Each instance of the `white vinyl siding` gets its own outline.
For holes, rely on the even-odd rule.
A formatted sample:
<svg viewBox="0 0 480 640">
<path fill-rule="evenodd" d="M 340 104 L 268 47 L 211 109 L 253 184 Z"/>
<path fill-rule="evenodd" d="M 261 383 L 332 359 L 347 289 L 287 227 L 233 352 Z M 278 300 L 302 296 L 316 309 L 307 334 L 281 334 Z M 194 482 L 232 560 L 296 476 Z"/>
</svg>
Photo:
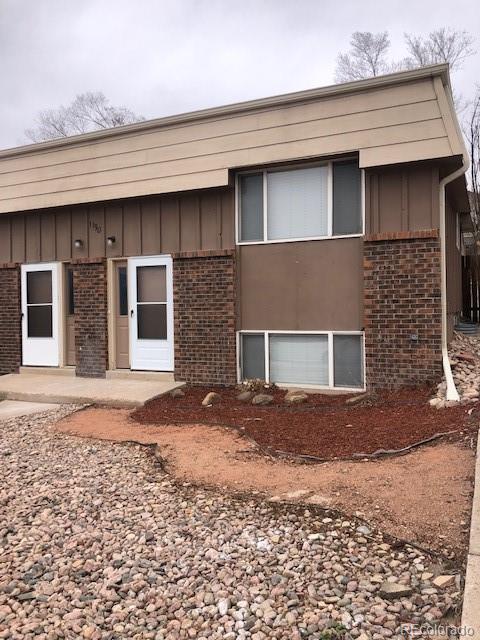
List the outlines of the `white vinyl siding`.
<svg viewBox="0 0 480 640">
<path fill-rule="evenodd" d="M 240 331 L 239 336 L 239 379 L 261 378 L 269 382 L 285 385 L 325 388 L 359 389 L 364 388 L 364 338 L 362 332 L 337 332 L 329 331 L 321 332 L 271 331 Z"/>
</svg>

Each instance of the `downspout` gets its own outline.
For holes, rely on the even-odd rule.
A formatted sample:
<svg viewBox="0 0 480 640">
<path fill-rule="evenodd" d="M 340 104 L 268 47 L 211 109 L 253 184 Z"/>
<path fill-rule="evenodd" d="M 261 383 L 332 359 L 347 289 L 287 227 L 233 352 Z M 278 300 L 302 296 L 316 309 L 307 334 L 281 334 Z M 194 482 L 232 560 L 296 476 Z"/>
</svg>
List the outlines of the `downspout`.
<svg viewBox="0 0 480 640">
<path fill-rule="evenodd" d="M 443 369 L 446 383 L 446 400 L 451 401 L 458 402 L 460 398 L 454 382 L 448 352 L 448 345 L 447 336 L 448 332 L 447 319 L 447 277 L 446 254 L 446 185 L 467 172 L 470 165 L 469 157 L 465 150 L 462 156 L 462 166 L 457 170 L 443 178 L 440 182 L 439 200 L 440 216 L 439 226 L 440 234 L 441 262 L 441 304 L 442 324 L 441 328 L 442 354 Z"/>
</svg>

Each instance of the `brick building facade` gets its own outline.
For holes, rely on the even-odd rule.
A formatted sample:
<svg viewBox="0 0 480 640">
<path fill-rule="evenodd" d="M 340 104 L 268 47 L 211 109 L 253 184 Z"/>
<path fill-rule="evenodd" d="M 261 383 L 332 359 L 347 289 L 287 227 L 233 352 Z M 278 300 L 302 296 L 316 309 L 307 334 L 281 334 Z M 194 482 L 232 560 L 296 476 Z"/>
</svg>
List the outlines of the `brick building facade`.
<svg viewBox="0 0 480 640">
<path fill-rule="evenodd" d="M 441 337 L 440 245 L 437 230 L 427 231 L 377 234 L 366 238 L 364 245 L 364 282 L 366 379 L 370 388 L 390 388 L 429 383 L 439 380 L 442 372 Z"/>
<path fill-rule="evenodd" d="M 0 375 L 17 372 L 21 364 L 21 317 L 20 294 L 20 270 L 18 265 L 2 265 L 0 269 Z"/>
<path fill-rule="evenodd" d="M 207 381 L 212 384 L 229 385 L 236 383 L 235 261 L 234 251 L 227 251 L 217 252 L 196 252 L 174 255 L 173 270 L 175 333 L 175 374 L 178 379 L 197 384 Z"/>
<path fill-rule="evenodd" d="M 349 390 L 431 383 L 441 376 L 441 352 L 462 311 L 462 250 L 458 217 L 470 207 L 464 174 L 466 151 L 453 105 L 447 64 L 160 119 L 0 152 L 0 341 L 0 374 L 17 371 L 21 364 L 38 367 L 74 367 L 77 376 L 106 377 L 106 370 L 154 371 L 195 384 L 234 384 L 238 378 L 257 377 L 279 384 Z"/>
<path fill-rule="evenodd" d="M 88 260 L 74 264 L 73 276 L 74 280 L 75 334 L 76 372 L 78 376 L 87 377 L 104 377 L 108 364 L 107 303 L 107 282 L 105 261 Z"/>
</svg>

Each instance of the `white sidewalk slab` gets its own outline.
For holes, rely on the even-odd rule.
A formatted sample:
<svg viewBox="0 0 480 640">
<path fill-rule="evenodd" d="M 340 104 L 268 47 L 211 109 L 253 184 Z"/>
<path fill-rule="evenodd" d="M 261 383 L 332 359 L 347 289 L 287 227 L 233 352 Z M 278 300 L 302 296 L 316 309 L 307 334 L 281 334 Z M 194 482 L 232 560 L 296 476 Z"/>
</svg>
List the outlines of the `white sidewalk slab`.
<svg viewBox="0 0 480 640">
<path fill-rule="evenodd" d="M 462 616 L 462 626 L 466 633 L 464 637 L 470 637 L 474 639 L 480 640 L 480 432 L 479 430 L 477 445 L 474 498 L 473 499 L 469 551 L 467 565 Z"/>
<path fill-rule="evenodd" d="M 175 388 L 183 386 L 184 383 L 167 380 L 111 379 L 87 378 L 65 376 L 41 373 L 23 373 L 17 374 L 10 374 L 0 377 L 0 395 L 9 400 L 19 400 L 33 402 L 66 403 L 92 403 L 106 406 L 123 407 L 130 407 L 141 406 L 151 399 L 169 392 Z"/>
<path fill-rule="evenodd" d="M 57 404 L 32 402 L 9 400 L 0 401 L 0 421 L 16 417 L 39 413 L 57 408 Z"/>
</svg>

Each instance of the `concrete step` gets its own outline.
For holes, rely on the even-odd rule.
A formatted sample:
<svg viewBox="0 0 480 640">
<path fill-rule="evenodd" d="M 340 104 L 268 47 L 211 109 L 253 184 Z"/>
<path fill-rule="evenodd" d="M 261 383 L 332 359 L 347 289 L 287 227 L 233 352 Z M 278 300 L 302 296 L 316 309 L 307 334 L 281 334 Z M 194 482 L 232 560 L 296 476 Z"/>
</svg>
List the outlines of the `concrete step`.
<svg viewBox="0 0 480 640">
<path fill-rule="evenodd" d="M 54 375 L 59 376 L 75 377 L 75 367 L 49 367 L 27 366 L 21 366 L 19 369 L 19 374 L 49 375 L 48 376 Z"/>
<path fill-rule="evenodd" d="M 14 400 L 36 402 L 93 404 L 116 407 L 132 407 L 141 406 L 149 400 L 167 393 L 184 384 L 167 380 L 123 379 L 82 378 L 73 376 L 46 375 L 42 372 L 41 374 L 32 373 L 8 374 L 0 377 L 0 398 Z"/>
<path fill-rule="evenodd" d="M 174 382 L 174 376 L 173 372 L 140 371 L 136 371 L 127 369 L 106 370 L 106 379 L 115 380 L 113 379 L 126 380 L 136 380 L 166 382 Z"/>
</svg>

